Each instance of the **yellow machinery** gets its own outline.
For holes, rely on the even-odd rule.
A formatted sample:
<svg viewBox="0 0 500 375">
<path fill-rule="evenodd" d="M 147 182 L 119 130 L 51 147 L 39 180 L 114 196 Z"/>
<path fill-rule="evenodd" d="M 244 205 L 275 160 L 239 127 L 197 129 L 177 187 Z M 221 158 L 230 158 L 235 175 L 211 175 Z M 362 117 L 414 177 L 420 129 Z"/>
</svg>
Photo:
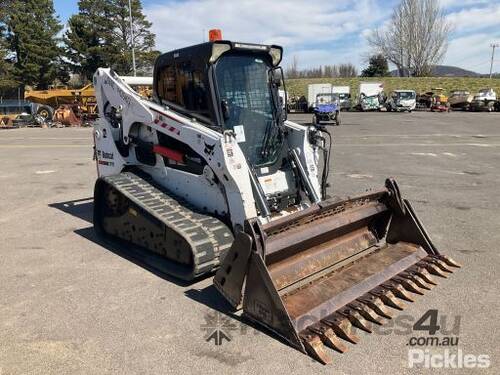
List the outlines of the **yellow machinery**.
<svg viewBox="0 0 500 375">
<path fill-rule="evenodd" d="M 77 125 L 86 120 L 91 120 L 97 117 L 97 106 L 95 96 L 95 91 L 92 85 L 87 85 L 80 89 L 76 89 L 59 88 L 47 90 L 34 90 L 26 91 L 25 96 L 25 100 L 40 104 L 37 110 L 37 114 L 48 120 L 56 120 L 66 125 Z"/>
<path fill-rule="evenodd" d="M 432 88 L 431 91 L 419 94 L 417 98 L 417 106 L 424 109 L 429 109 L 432 111 L 436 111 L 445 112 L 449 111 L 449 107 L 448 98 L 444 93 L 444 88 Z"/>
<path fill-rule="evenodd" d="M 31 90 L 25 92 L 25 100 L 39 104 L 36 113 L 47 120 L 52 120 L 63 124 L 67 126 L 79 126 L 86 122 L 96 119 L 98 114 L 94 87 L 90 84 L 80 89 L 76 89 L 58 88 L 46 90 Z M 151 97 L 152 78 L 148 77 L 121 77 L 128 83 L 142 96 L 149 98 Z"/>
<path fill-rule="evenodd" d="M 434 93 L 434 95 L 433 95 L 437 102 L 442 103 L 440 104 L 445 104 L 448 102 L 448 98 L 444 93 L 444 89 L 442 88 L 433 88 L 432 90 Z"/>
<path fill-rule="evenodd" d="M 448 98 L 449 97 L 444 94 L 444 89 L 442 88 L 433 88 L 433 94 L 431 98 L 431 108 L 430 106 L 431 111 L 436 112 L 449 112 L 450 108 L 450 106 L 448 102 Z"/>
</svg>

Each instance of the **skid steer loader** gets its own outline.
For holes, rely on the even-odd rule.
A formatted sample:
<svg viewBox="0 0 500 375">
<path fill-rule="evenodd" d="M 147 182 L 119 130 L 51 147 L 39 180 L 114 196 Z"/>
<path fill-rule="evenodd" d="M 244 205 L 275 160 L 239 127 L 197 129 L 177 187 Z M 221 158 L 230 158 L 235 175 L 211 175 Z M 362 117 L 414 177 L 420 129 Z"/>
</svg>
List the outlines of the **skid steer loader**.
<svg viewBox="0 0 500 375">
<path fill-rule="evenodd" d="M 351 327 L 371 332 L 371 323 L 381 324 L 392 316 L 390 308 L 403 309 L 402 300 L 411 301 L 435 284 L 434 275 L 446 277 L 458 264 L 438 252 L 408 201 L 402 198 L 395 180 L 388 179 L 383 189 L 344 200 L 329 199 L 326 194 L 331 138 L 325 127 L 299 125 L 287 120 L 278 96 L 278 89 L 285 84 L 280 64 L 282 47 L 233 42 L 213 38 L 208 42 L 162 54 L 155 63 L 152 101 L 140 96 L 110 69 L 99 69 L 93 77 L 100 116 L 95 126 L 94 135 L 98 175 L 94 195 L 94 223 L 97 233 L 107 240 L 124 244 L 140 261 L 165 273 L 186 280 L 215 274 L 214 285 L 235 309 L 242 308 L 244 316 L 271 330 L 294 347 L 323 363 L 330 361 L 325 345 L 343 353 L 347 348 L 340 338 L 354 344 L 358 340 Z"/>
</svg>

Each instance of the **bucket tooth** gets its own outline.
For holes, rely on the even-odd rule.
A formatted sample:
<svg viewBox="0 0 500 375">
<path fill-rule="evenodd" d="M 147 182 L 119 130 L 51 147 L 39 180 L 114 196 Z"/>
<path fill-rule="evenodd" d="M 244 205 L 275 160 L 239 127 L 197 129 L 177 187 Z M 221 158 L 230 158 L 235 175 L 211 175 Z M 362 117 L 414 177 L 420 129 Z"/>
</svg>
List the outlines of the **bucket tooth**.
<svg viewBox="0 0 500 375">
<path fill-rule="evenodd" d="M 320 323 L 317 323 L 307 328 L 308 330 L 315 334 L 319 336 L 323 343 L 325 345 L 341 353 L 347 352 L 348 348 L 340 339 L 334 332 L 332 328 L 324 324 Z"/>
<path fill-rule="evenodd" d="M 381 285 L 382 287 L 386 288 L 392 292 L 395 296 L 399 298 L 409 302 L 413 302 L 415 301 L 413 297 L 406 290 L 401 284 L 395 281 L 391 280 L 389 280 L 389 281 Z"/>
<path fill-rule="evenodd" d="M 325 348 L 322 341 L 319 336 L 307 333 L 305 334 L 301 334 L 301 339 L 308 354 L 313 358 L 321 363 L 325 365 L 331 363 L 332 361 L 331 357 L 325 352 Z"/>
<path fill-rule="evenodd" d="M 432 285 L 437 285 L 437 283 L 432 277 L 428 270 L 423 266 L 418 265 L 414 265 L 408 269 L 408 272 L 418 275 L 421 278 L 426 282 Z"/>
<path fill-rule="evenodd" d="M 347 309 L 350 313 L 353 310 L 358 313 L 367 320 L 371 322 L 376 324 L 381 325 L 385 323 L 385 319 L 378 315 L 375 311 L 365 304 L 357 301 L 355 301 L 349 304 Z"/>
<path fill-rule="evenodd" d="M 445 262 L 441 260 L 431 257 L 427 257 L 422 260 L 424 261 L 434 265 L 438 267 L 443 271 L 447 272 L 448 273 L 453 273 L 453 270 L 449 268 Z"/>
<path fill-rule="evenodd" d="M 348 307 L 346 307 L 339 310 L 337 311 L 341 314 L 348 318 L 351 324 L 356 327 L 368 333 L 372 333 L 373 332 L 373 328 L 371 323 L 369 322 L 357 311 Z"/>
<path fill-rule="evenodd" d="M 424 295 L 424 290 L 417 285 L 411 280 L 401 277 L 397 276 L 393 278 L 393 280 L 399 283 L 407 290 L 413 293 L 420 295 Z"/>
<path fill-rule="evenodd" d="M 423 265 L 422 266 L 426 268 L 430 274 L 438 276 L 444 278 L 448 278 L 448 274 L 443 271 L 438 267 L 435 265 L 431 263 L 424 262 L 420 262 L 418 263 Z"/>
<path fill-rule="evenodd" d="M 404 303 L 399 300 L 398 299 L 391 290 L 379 286 L 371 291 L 370 293 L 380 298 L 386 305 L 396 309 L 399 310 L 403 310 L 406 306 Z"/>
<path fill-rule="evenodd" d="M 354 344 L 356 344 L 359 342 L 359 338 L 352 331 L 352 325 L 348 318 L 344 316 L 337 313 L 333 313 L 322 320 L 323 323 L 331 327 L 337 336 L 341 338 Z"/>
<path fill-rule="evenodd" d="M 445 255 L 435 255 L 437 256 L 432 256 L 434 257 L 441 260 L 442 261 L 449 266 L 457 268 L 461 268 L 463 266 L 451 258 Z"/>
<path fill-rule="evenodd" d="M 371 294 L 367 293 L 359 298 L 357 300 L 365 304 L 373 310 L 379 315 L 383 317 L 388 319 L 392 319 L 392 314 L 385 306 L 381 299 Z"/>
<path fill-rule="evenodd" d="M 431 290 L 432 284 L 427 283 L 427 282 L 417 275 L 405 271 L 405 272 L 400 273 L 399 276 L 406 278 L 412 281 L 418 286 L 423 289 L 427 290 Z"/>
</svg>

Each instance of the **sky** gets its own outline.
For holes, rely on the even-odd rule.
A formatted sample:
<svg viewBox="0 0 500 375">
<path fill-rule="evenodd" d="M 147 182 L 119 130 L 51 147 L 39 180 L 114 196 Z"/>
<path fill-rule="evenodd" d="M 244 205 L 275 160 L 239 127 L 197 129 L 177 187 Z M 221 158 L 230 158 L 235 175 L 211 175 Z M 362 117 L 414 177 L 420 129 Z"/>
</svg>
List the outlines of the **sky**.
<svg viewBox="0 0 500 375">
<path fill-rule="evenodd" d="M 207 39 L 208 30 L 214 28 L 222 29 L 224 38 L 236 41 L 283 45 L 285 51 L 282 66 L 287 67 L 295 56 L 300 68 L 305 68 L 351 62 L 361 70 L 366 64 L 366 58 L 371 52 L 365 37 L 374 29 L 382 26 L 390 17 L 394 6 L 398 4 L 399 0 L 367 0 L 345 1 L 317 0 L 143 0 L 144 12 L 153 25 L 152 30 L 156 35 L 157 48 L 162 52 L 202 42 Z M 491 54 L 491 43 L 500 43 L 500 0 L 439 0 L 446 16 L 454 24 L 454 30 L 449 39 L 449 46 L 442 64 L 456 66 L 481 73 L 489 73 Z M 77 0 L 54 0 L 56 11 L 64 23 L 71 14 L 78 12 Z M 500 72 L 500 47 L 495 58 L 493 72 Z"/>
</svg>

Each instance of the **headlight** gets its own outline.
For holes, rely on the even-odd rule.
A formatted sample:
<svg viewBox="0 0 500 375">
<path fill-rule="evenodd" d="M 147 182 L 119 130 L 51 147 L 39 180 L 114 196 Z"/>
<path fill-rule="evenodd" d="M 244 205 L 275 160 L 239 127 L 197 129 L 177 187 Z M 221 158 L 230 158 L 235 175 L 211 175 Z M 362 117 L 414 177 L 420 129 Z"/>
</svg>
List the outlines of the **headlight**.
<svg viewBox="0 0 500 375">
<path fill-rule="evenodd" d="M 232 47 L 228 44 L 224 43 L 214 43 L 212 47 L 212 54 L 210 58 L 210 63 L 214 63 L 222 54 L 230 50 L 231 48 Z"/>
</svg>

